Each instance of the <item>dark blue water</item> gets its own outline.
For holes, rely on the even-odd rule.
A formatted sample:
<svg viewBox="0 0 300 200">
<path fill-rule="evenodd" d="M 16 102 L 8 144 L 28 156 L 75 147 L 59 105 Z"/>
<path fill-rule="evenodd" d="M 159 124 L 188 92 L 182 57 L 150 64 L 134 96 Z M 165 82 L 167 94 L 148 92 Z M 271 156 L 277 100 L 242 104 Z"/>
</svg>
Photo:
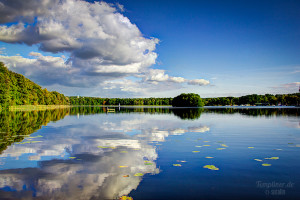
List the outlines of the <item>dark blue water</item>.
<svg viewBox="0 0 300 200">
<path fill-rule="evenodd" d="M 2 128 L 1 132 L 2 150 L 0 157 L 0 199 L 118 199 L 123 195 L 138 199 L 300 199 L 300 117 L 297 109 L 289 110 L 248 110 L 222 109 L 190 110 L 181 109 L 175 111 L 171 109 L 136 109 L 122 108 L 114 113 L 107 113 L 103 110 L 80 110 L 27 113 L 19 113 L 2 115 Z M 35 125 L 36 129 L 29 129 Z M 20 129 L 22 124 L 24 129 Z"/>
</svg>

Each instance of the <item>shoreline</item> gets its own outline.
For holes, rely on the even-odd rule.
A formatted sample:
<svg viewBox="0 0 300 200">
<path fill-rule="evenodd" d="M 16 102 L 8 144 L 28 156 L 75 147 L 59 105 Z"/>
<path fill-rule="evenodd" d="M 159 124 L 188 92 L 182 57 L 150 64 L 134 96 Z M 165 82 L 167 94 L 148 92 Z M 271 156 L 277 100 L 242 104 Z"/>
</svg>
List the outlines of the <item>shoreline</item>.
<svg viewBox="0 0 300 200">
<path fill-rule="evenodd" d="M 75 107 L 101 107 L 106 108 L 104 107 L 117 108 L 146 108 L 159 108 L 180 109 L 191 108 L 214 109 L 224 108 L 239 109 L 295 109 L 300 108 L 300 107 L 296 106 L 214 106 L 194 107 L 173 107 L 170 105 L 120 105 L 122 106 L 114 105 L 19 105 L 17 106 L 10 106 L 8 111 L 39 111 L 57 109 L 63 109 Z M 4 110 L 0 108 L 0 111 Z"/>
</svg>

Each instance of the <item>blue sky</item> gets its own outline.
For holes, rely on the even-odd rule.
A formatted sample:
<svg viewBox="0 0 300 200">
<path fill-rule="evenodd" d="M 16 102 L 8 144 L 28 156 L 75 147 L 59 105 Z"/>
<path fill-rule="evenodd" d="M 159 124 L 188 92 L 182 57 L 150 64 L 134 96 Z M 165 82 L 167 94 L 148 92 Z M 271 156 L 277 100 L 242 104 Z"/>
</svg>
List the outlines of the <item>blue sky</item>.
<svg viewBox="0 0 300 200">
<path fill-rule="evenodd" d="M 97 8 L 94 1 L 85 2 L 74 0 L 64 0 L 63 3 L 49 4 L 33 0 L 27 1 L 32 6 L 20 5 L 17 9 L 10 5 L 5 5 L 5 1 L 0 0 L 8 11 L 0 19 L 1 26 L 0 33 L 0 46 L 2 53 L 0 59 L 8 65 L 11 70 L 21 73 L 44 87 L 61 92 L 67 95 L 75 95 L 117 97 L 156 97 L 175 96 L 183 92 L 192 92 L 197 93 L 204 97 L 227 96 L 238 96 L 255 93 L 261 94 L 270 93 L 292 93 L 297 92 L 300 84 L 300 1 L 183 1 L 133 0 L 105 1 L 110 4 L 100 3 Z M 86 16 L 82 16 L 83 20 L 78 19 L 76 12 L 81 10 L 89 14 L 90 19 Z M 94 34 L 100 30 L 104 35 Z M 82 28 L 81 32 L 75 32 Z"/>
</svg>

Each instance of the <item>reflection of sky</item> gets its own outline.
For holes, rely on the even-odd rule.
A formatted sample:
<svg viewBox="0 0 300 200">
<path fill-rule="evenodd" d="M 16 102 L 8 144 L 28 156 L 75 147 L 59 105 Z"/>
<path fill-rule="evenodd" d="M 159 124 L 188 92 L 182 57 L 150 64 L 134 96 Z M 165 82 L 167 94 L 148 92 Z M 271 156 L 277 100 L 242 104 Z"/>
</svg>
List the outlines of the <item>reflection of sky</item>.
<svg viewBox="0 0 300 200">
<path fill-rule="evenodd" d="M 156 166 L 155 162 L 158 157 L 156 147 L 152 142 L 164 142 L 169 135 L 180 135 L 189 132 L 198 132 L 202 133 L 210 130 L 208 126 L 205 126 L 198 122 L 183 121 L 173 116 L 167 115 L 140 115 L 142 114 L 118 115 L 114 114 L 110 115 L 70 116 L 64 119 L 54 123 L 50 123 L 46 126 L 21 142 L 8 147 L 0 156 L 1 162 L 0 169 L 2 170 L 0 182 L 0 187 L 12 190 L 21 191 L 26 187 L 26 190 L 32 191 L 34 195 L 38 196 L 74 199 L 90 197 L 115 198 L 121 195 L 126 195 L 132 190 L 137 188 L 141 178 L 133 175 L 137 173 L 148 174 L 156 174 L 160 171 Z M 145 160 L 150 161 L 151 165 L 145 165 Z M 24 143 L 22 142 L 40 141 L 36 143 Z M 24 168 L 21 172 L 17 168 Z"/>
<path fill-rule="evenodd" d="M 78 116 L 70 116 L 54 123 L 50 123 L 30 136 L 44 136 L 31 139 L 42 141 L 38 143 L 15 144 L 9 147 L 0 156 L 1 163 L 0 180 L 0 195 L 9 198 L 17 198 L 24 194 L 25 189 L 29 191 L 28 198 L 32 195 L 49 199 L 110 199 L 129 194 L 134 197 L 146 196 L 150 199 L 163 199 L 176 197 L 186 199 L 194 199 L 199 193 L 203 194 L 203 199 L 212 198 L 211 194 L 228 195 L 228 191 L 237 190 L 242 194 L 248 195 L 252 193 L 254 199 L 262 193 L 255 186 L 255 182 L 259 180 L 289 182 L 296 182 L 300 175 L 297 170 L 300 166 L 299 154 L 300 144 L 299 129 L 293 125 L 300 123 L 298 118 L 254 116 L 246 116 L 238 114 L 229 115 L 210 113 L 203 113 L 198 120 L 184 120 L 172 115 L 153 115 L 133 113 L 129 114 L 113 114 L 106 114 Z M 273 165 L 269 168 L 264 168 L 255 158 L 261 159 L 278 156 L 280 160 L 265 160 Z M 202 167 L 209 164 L 216 165 L 221 170 L 212 172 Z M 186 160 L 180 168 L 172 167 L 178 160 Z M 136 172 L 145 174 L 142 181 L 142 177 L 135 177 Z M 217 150 L 223 145 L 229 146 L 222 150 Z M 288 191 L 297 191 L 298 186 Z M 150 161 L 151 165 L 145 165 L 146 161 Z M 294 195 L 299 193 L 295 192 L 286 195 Z M 4 191 L 15 190 L 6 194 Z M 214 158 L 206 159 L 207 155 Z M 191 151 L 201 151 L 196 154 Z"/>
</svg>

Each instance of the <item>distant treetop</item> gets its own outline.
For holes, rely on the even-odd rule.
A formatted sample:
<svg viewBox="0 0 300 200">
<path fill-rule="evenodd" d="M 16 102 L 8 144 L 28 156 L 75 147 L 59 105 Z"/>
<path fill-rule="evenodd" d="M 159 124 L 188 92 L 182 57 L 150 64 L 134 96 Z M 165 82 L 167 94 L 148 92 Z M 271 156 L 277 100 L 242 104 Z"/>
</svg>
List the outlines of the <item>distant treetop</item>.
<svg viewBox="0 0 300 200">
<path fill-rule="evenodd" d="M 192 93 L 186 93 L 188 94 L 182 93 L 174 98 L 172 102 L 172 106 L 175 107 L 203 107 L 204 105 L 200 96 L 200 95 Z"/>
</svg>

